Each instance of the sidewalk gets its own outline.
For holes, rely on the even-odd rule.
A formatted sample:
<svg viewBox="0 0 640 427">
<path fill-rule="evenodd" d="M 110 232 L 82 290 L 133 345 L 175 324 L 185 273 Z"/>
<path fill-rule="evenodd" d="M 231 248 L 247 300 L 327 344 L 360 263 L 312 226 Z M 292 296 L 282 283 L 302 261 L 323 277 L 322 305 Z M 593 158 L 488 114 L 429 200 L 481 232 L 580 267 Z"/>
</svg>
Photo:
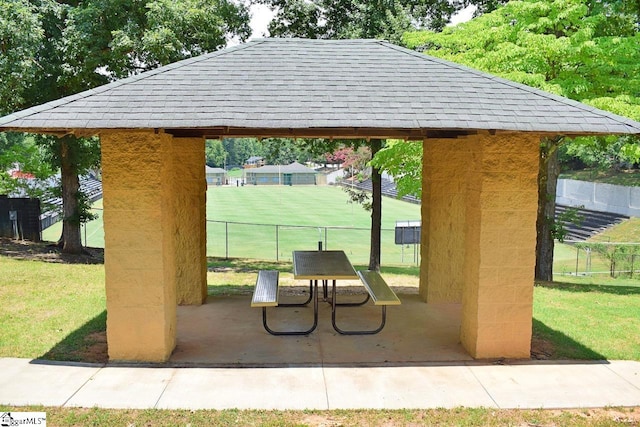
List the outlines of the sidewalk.
<svg viewBox="0 0 640 427">
<path fill-rule="evenodd" d="M 566 408 L 624 406 L 640 406 L 640 362 L 624 361 L 577 362 L 573 361 L 523 361 L 504 364 L 496 364 L 467 361 L 443 363 L 365 367 L 348 365 L 262 368 L 193 368 L 75 364 L 0 357 L 3 385 L 0 389 L 0 403 L 13 406 L 36 405 L 72 407 L 202 409 L 330 409 L 371 408 L 375 409 L 476 407 L 511 408 Z"/>
</svg>

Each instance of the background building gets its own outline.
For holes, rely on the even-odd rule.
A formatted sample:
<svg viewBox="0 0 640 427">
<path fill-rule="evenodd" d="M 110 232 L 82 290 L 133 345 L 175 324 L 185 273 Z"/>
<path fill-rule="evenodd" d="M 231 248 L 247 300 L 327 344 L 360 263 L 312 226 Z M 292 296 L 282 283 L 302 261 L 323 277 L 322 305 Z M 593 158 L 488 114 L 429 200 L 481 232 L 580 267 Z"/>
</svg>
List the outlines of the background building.
<svg viewBox="0 0 640 427">
<path fill-rule="evenodd" d="M 207 185 L 224 185 L 227 181 L 226 171 L 221 168 L 213 168 L 205 165 L 205 170 Z"/>
<path fill-rule="evenodd" d="M 305 166 L 297 162 L 294 162 L 288 165 L 268 165 L 256 168 L 246 170 L 246 183 L 254 185 L 316 185 L 316 171 Z"/>
</svg>

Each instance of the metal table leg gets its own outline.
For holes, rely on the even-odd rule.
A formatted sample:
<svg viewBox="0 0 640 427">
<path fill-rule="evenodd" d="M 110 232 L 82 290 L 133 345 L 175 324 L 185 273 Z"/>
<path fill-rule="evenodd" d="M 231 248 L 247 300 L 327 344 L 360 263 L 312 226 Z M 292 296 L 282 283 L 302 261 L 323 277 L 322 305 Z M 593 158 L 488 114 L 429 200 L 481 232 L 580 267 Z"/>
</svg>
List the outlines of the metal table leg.
<svg viewBox="0 0 640 427">
<path fill-rule="evenodd" d="M 276 331 L 268 327 L 267 322 L 266 307 L 262 307 L 263 309 L 263 326 L 267 332 L 273 335 L 308 335 L 313 332 L 316 328 L 318 323 L 318 297 L 317 282 L 315 282 L 313 291 L 314 311 L 314 320 L 313 324 L 311 328 L 305 331 Z"/>
<path fill-rule="evenodd" d="M 343 335 L 371 335 L 376 334 L 381 331 L 384 327 L 386 322 L 386 305 L 382 305 L 382 316 L 381 323 L 377 329 L 371 330 L 344 330 L 338 327 L 336 323 L 336 309 L 338 305 L 349 306 L 349 304 L 336 304 L 336 291 L 335 280 L 332 290 L 332 324 L 334 329 L 339 333 Z M 350 306 L 356 306 L 364 304 L 362 303 L 355 303 Z M 369 294 L 365 301 L 366 302 L 369 298 Z"/>
</svg>

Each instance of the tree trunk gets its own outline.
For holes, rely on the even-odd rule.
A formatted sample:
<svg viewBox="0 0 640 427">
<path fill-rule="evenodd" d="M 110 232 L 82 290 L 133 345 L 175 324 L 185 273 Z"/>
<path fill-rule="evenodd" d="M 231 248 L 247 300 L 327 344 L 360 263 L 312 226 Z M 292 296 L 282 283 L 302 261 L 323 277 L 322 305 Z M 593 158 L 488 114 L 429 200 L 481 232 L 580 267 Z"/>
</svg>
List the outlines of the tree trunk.
<svg viewBox="0 0 640 427">
<path fill-rule="evenodd" d="M 68 254 L 79 254 L 84 252 L 81 239 L 79 205 L 77 196 L 80 187 L 77 167 L 73 159 L 73 145 L 76 141 L 74 136 L 66 136 L 60 139 L 60 155 L 63 210 L 63 224 L 61 240 L 62 248 L 62 252 Z"/>
<path fill-rule="evenodd" d="M 376 168 L 372 167 L 371 179 L 372 183 L 372 199 L 371 222 L 371 228 L 370 257 L 368 269 L 371 270 L 379 271 L 380 267 L 381 249 L 381 230 L 382 202 L 381 179 L 380 171 Z M 382 147 L 382 140 L 374 138 L 371 142 L 371 153 L 372 159 Z"/>
<path fill-rule="evenodd" d="M 561 136 L 553 139 L 545 138 L 542 139 L 540 147 L 539 162 L 538 185 L 538 204 L 536 230 L 537 231 L 535 276 L 536 280 L 548 281 L 553 281 L 554 232 L 556 187 L 559 174 L 559 168 L 557 150 L 562 140 Z"/>
</svg>

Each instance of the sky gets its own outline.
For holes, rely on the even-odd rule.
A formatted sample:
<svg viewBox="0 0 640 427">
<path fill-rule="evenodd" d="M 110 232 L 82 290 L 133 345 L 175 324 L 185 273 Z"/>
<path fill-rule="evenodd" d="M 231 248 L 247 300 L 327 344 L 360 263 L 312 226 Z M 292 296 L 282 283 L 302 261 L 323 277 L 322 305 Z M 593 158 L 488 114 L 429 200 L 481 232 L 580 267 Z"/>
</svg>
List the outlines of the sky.
<svg viewBox="0 0 640 427">
<path fill-rule="evenodd" d="M 268 24 L 272 18 L 273 14 L 266 5 L 260 4 L 254 4 L 250 7 L 251 17 L 250 23 L 252 30 L 252 35 L 249 39 L 268 37 L 267 30 Z M 475 10 L 475 6 L 469 6 L 452 17 L 452 25 L 462 22 L 465 22 L 471 19 Z"/>
<path fill-rule="evenodd" d="M 273 14 L 266 5 L 260 4 L 254 4 L 250 6 L 251 19 L 250 24 L 252 31 L 252 35 L 249 39 L 258 38 L 263 38 L 266 36 L 268 24 L 272 18 Z"/>
</svg>

